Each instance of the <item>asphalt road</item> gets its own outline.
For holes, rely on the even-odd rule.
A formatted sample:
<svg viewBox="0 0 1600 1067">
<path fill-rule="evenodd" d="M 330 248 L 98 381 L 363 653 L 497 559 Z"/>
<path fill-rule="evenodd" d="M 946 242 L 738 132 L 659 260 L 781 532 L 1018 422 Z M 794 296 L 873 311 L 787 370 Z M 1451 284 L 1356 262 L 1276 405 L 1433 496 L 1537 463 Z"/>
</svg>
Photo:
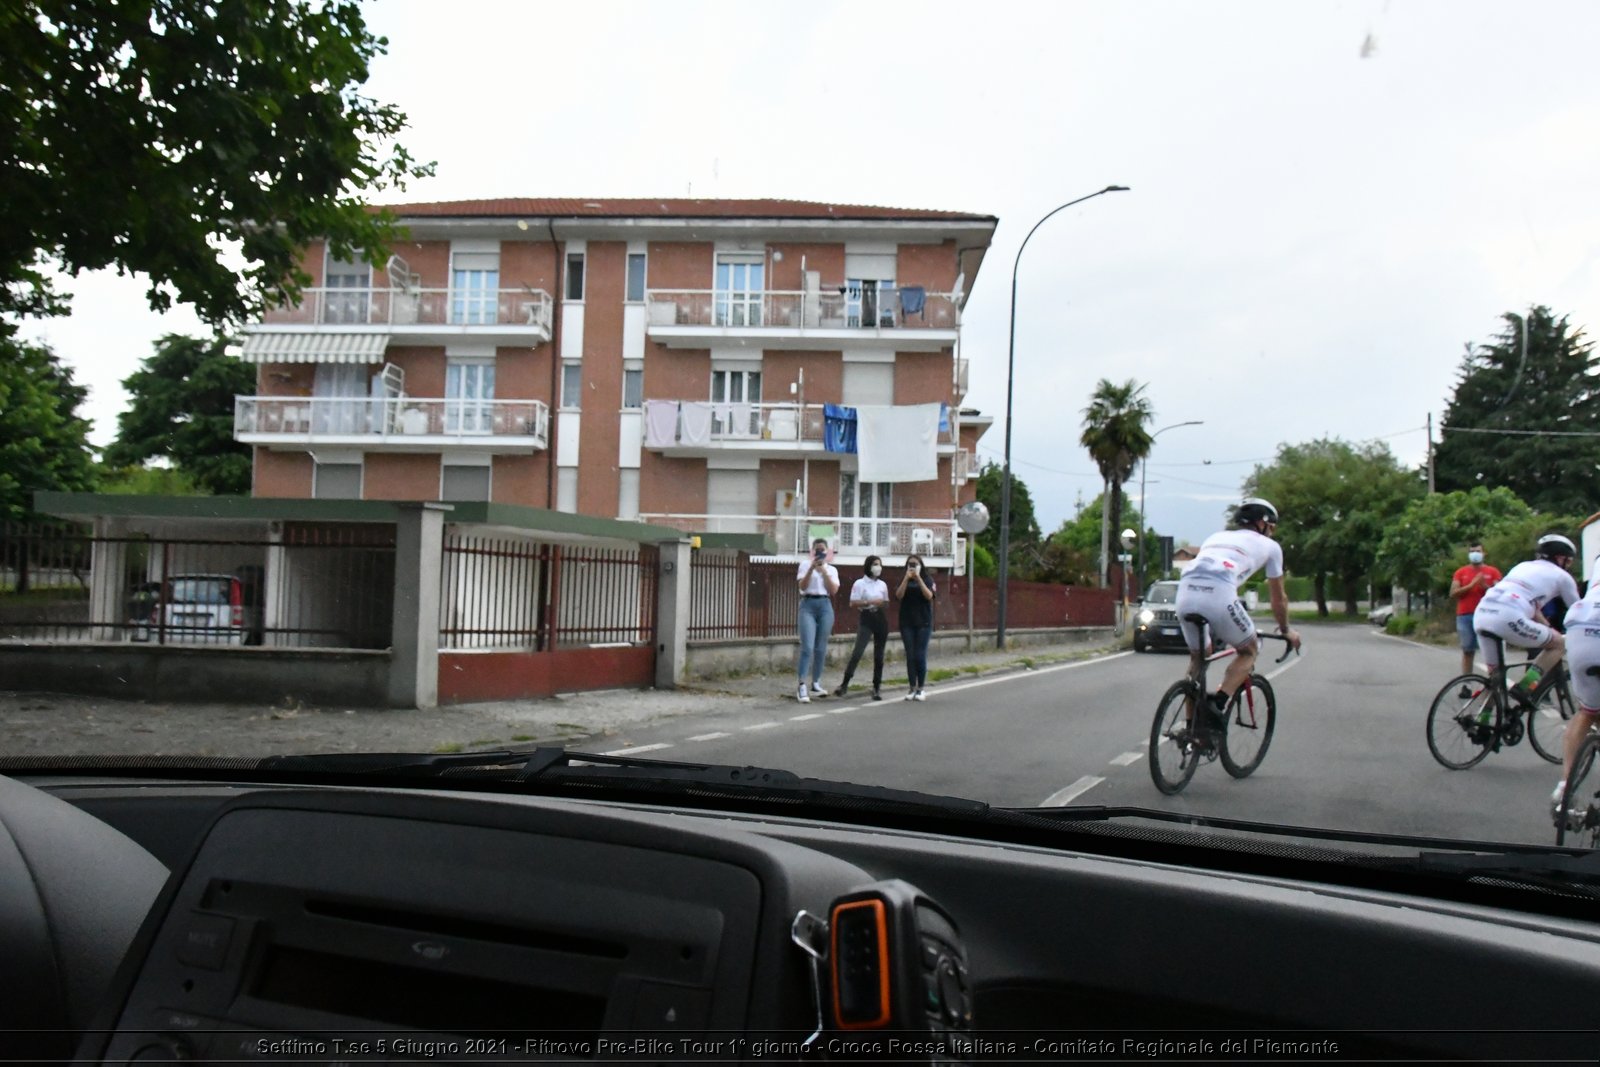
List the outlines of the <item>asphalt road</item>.
<svg viewBox="0 0 1600 1067">
<path fill-rule="evenodd" d="M 1156 702 L 1185 666 L 1182 655 L 1125 653 L 1037 670 L 934 685 L 927 701 L 832 699 L 801 705 L 788 696 L 708 719 L 687 714 L 630 732 L 627 752 L 669 759 L 781 766 L 805 775 L 970 797 L 1009 807 L 1060 804 L 1124 805 L 1293 825 L 1474 840 L 1553 844 L 1546 803 L 1560 768 L 1541 760 L 1525 739 L 1466 771 L 1450 771 L 1433 760 L 1423 735 L 1427 709 L 1438 688 L 1458 670 L 1458 652 L 1386 637 L 1363 625 L 1304 626 L 1305 653 L 1280 666 L 1262 660 L 1278 696 L 1277 731 L 1262 766 L 1249 779 L 1233 780 L 1217 762 L 1202 765 L 1184 793 L 1166 798 L 1151 783 L 1145 755 Z"/>
</svg>

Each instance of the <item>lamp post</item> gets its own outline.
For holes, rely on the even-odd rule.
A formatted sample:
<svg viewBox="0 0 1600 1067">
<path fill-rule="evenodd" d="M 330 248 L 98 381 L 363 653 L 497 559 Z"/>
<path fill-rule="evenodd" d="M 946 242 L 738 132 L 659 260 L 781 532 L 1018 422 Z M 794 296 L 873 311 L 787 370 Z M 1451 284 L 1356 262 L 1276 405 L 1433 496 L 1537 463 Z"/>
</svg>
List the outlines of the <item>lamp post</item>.
<svg viewBox="0 0 1600 1067">
<path fill-rule="evenodd" d="M 1012 412 L 1013 400 L 1017 277 L 1021 255 L 1029 240 L 1044 222 L 1066 208 L 1107 193 L 1129 190 L 1126 186 L 1110 185 L 1103 189 L 1060 205 L 1039 219 L 1030 230 L 1019 247 L 1014 263 L 1011 291 L 1006 402 L 1006 423 L 1001 508 L 1000 549 L 997 563 L 998 609 L 996 644 L 997 649 L 1005 649 L 1008 568 L 1010 529 Z"/>
<path fill-rule="evenodd" d="M 1141 596 L 1143 595 L 1145 572 L 1144 547 L 1147 534 L 1150 528 L 1145 509 L 1146 503 L 1145 492 L 1148 452 L 1141 461 L 1140 466 L 1141 477 L 1140 508 L 1141 527 L 1138 542 L 1138 558 L 1137 569 L 1141 584 Z M 1169 425 L 1155 431 L 1151 436 L 1152 450 L 1155 438 L 1165 431 L 1186 426 L 1204 425 L 1203 420 L 1191 420 Z"/>
</svg>

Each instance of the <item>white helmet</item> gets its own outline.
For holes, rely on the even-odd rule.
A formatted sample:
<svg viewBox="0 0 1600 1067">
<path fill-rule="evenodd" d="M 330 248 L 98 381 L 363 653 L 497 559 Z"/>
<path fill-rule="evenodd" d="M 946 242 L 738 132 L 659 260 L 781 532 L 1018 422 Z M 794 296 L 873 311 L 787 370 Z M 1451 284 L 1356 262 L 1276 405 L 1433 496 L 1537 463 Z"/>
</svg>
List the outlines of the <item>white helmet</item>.
<svg viewBox="0 0 1600 1067">
<path fill-rule="evenodd" d="M 1536 555 L 1543 558 L 1564 556 L 1570 559 L 1576 557 L 1577 551 L 1573 542 L 1565 536 L 1554 533 L 1547 533 L 1539 538 L 1536 547 Z"/>
</svg>

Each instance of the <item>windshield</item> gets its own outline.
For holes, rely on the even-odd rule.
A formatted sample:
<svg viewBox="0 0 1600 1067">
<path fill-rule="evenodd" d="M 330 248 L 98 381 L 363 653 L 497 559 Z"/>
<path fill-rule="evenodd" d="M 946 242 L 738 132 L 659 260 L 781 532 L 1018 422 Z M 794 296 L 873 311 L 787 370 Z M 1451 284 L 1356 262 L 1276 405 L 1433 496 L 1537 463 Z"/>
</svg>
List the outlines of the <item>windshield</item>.
<svg viewBox="0 0 1600 1067">
<path fill-rule="evenodd" d="M 479 5 L 474 19 L 438 20 L 436 5 L 395 0 L 356 8 L 349 54 L 319 50 L 313 27 L 222 44 L 190 59 L 203 86 L 327 86 L 326 109 L 264 96 L 155 99 L 163 79 L 126 79 L 158 166 L 108 202 L 103 169 L 130 141 L 66 68 L 9 90 L 74 126 L 16 140 L 48 153 L 8 171 L 30 253 L 5 264 L 6 434 L 0 441 L 0 750 L 6 755 L 252 755 L 406 750 L 430 753 L 543 746 L 740 765 L 1032 808 L 1105 805 L 1347 831 L 1550 845 L 1576 705 L 1600 703 L 1582 634 L 1554 643 L 1579 589 L 1549 576 L 1545 612 L 1496 598 L 1495 585 L 1553 531 L 1577 546 L 1559 569 L 1583 588 L 1600 545 L 1600 454 L 1590 330 L 1600 318 L 1596 6 L 1557 2 L 924 5 L 914 13 L 832 5 Z M 1537 674 L 1542 690 L 1500 693 L 1485 629 L 1504 636 L 1511 684 Z M 604 53 L 562 47 L 616 21 Z M 293 111 L 326 126 L 256 122 Z M 1200 643 L 1215 655 L 1184 690 Z"/>
</svg>

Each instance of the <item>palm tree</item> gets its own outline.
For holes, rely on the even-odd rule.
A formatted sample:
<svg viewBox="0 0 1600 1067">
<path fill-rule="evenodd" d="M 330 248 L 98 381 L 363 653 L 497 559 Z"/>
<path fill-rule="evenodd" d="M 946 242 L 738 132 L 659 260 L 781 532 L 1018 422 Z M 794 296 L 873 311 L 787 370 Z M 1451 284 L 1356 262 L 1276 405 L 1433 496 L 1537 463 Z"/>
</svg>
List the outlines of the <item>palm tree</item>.
<svg viewBox="0 0 1600 1067">
<path fill-rule="evenodd" d="M 1143 385 L 1131 379 L 1120 386 L 1102 378 L 1097 385 L 1084 412 L 1083 430 L 1080 441 L 1096 464 L 1105 482 L 1109 507 L 1103 510 L 1100 569 L 1101 587 L 1107 583 L 1110 530 L 1119 529 L 1123 502 L 1122 485 L 1131 475 L 1137 463 L 1148 454 L 1153 439 L 1147 428 L 1154 413 Z"/>
</svg>

